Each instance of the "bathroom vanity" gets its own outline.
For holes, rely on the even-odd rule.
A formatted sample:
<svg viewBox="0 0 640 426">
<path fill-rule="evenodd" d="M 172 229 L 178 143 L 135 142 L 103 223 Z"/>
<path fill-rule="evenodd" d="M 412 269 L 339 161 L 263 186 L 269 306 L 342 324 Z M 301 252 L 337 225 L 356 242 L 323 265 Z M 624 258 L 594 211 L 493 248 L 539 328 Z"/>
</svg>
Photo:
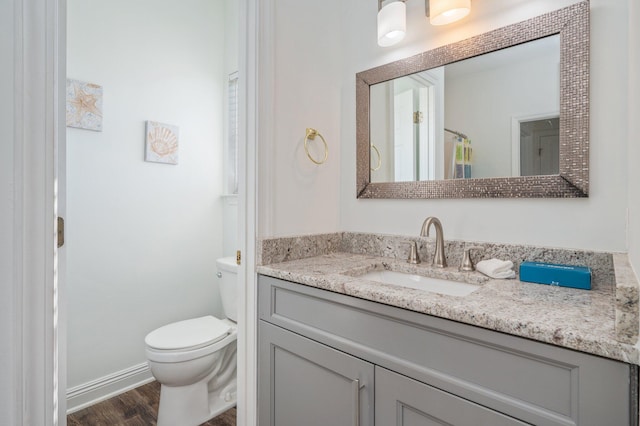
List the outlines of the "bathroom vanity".
<svg viewBox="0 0 640 426">
<path fill-rule="evenodd" d="M 428 218 L 419 237 L 402 237 L 346 232 L 342 233 L 273 239 L 259 247 L 258 414 L 260 426 L 423 425 L 579 425 L 583 426 L 638 425 L 638 284 L 632 272 L 618 276 L 619 266 L 631 270 L 616 254 L 460 241 L 444 241 L 441 226 L 436 241 L 428 240 Z M 590 4 L 587 0 L 528 20 L 356 73 L 356 194 L 359 199 L 492 198 L 586 197 L 589 193 L 589 34 Z M 559 103 L 549 106 L 530 105 L 506 108 L 500 126 L 489 126 L 480 113 L 485 110 L 496 116 L 496 108 L 486 101 L 508 85 L 499 77 L 500 87 L 484 96 L 468 117 L 453 115 L 443 107 L 455 86 L 451 66 L 480 58 L 497 68 L 494 54 L 504 55 L 543 41 L 550 43 L 541 51 L 559 53 L 550 62 L 547 88 L 559 87 L 559 93 L 540 96 Z M 523 261 L 588 266 L 594 272 L 591 291 L 487 278 L 475 272 L 459 273 L 465 248 L 483 247 L 474 260 L 512 260 L 516 272 Z M 553 119 L 559 122 L 558 172 L 525 173 L 530 142 L 522 139 L 524 124 L 535 118 L 554 128 Z M 412 131 L 401 141 L 402 149 L 395 145 L 392 96 L 401 97 L 387 82 L 395 80 L 408 96 L 405 104 L 435 105 L 430 114 L 422 106 L 407 127 L 427 122 L 437 131 Z M 489 160 L 493 173 L 466 173 L 470 162 L 457 156 L 472 149 Z M 497 172 L 498 153 L 512 152 L 503 171 Z M 454 147 L 445 146 L 445 133 L 459 137 Z M 462 174 L 446 172 L 454 156 Z M 530 82 L 520 69 L 512 71 L 502 73 Z M 464 91 L 464 106 L 470 105 L 467 94 L 483 85 L 473 79 L 473 90 Z M 504 129 L 504 149 L 492 150 L 499 145 L 498 128 Z M 519 88 L 510 92 L 518 101 L 529 98 Z M 416 265 L 418 258 L 432 262 L 440 268 Z M 512 57 L 505 64 L 523 65 L 523 57 Z M 414 286 L 403 274 L 418 278 Z M 398 155 L 403 166 L 394 170 Z M 479 154 L 474 165 L 480 171 Z M 419 171 L 408 177 L 404 171 Z"/>
<path fill-rule="evenodd" d="M 460 425 L 627 425 L 632 424 L 637 396 L 637 368 L 632 365 L 372 302 L 265 276 L 259 276 L 259 371 L 260 425 L 409 425 L 442 423 Z"/>
<path fill-rule="evenodd" d="M 615 292 L 599 281 L 593 291 L 557 288 L 510 280 L 491 280 L 474 271 L 464 276 L 479 289 L 461 297 L 384 284 L 368 279 L 365 272 L 382 268 L 393 270 L 419 268 L 422 275 L 439 274 L 439 278 L 460 279 L 456 268 L 435 270 L 427 266 L 408 266 L 404 260 L 343 252 L 336 252 L 259 266 L 258 391 L 260 425 L 421 425 L 442 424 L 465 425 L 638 425 L 638 375 L 637 348 L 616 339 L 614 328 Z M 361 236 L 343 236 L 347 246 Z M 388 239 L 382 246 L 392 246 Z"/>
</svg>

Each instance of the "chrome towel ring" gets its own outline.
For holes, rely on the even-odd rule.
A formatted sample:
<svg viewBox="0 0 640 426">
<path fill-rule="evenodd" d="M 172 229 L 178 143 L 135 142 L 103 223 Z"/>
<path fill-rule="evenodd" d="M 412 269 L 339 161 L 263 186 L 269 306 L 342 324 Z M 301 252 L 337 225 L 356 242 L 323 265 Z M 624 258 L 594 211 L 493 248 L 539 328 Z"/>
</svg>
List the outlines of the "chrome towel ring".
<svg viewBox="0 0 640 426">
<path fill-rule="evenodd" d="M 314 163 L 319 165 L 324 163 L 328 157 L 328 146 L 326 141 L 322 135 L 316 130 L 312 128 L 307 128 L 305 137 L 304 144 L 305 151 L 309 159 Z M 314 140 L 316 136 L 319 136 L 322 141 L 324 145 L 324 158 L 319 161 L 313 158 L 309 152 L 308 147 L 308 140 Z"/>
</svg>

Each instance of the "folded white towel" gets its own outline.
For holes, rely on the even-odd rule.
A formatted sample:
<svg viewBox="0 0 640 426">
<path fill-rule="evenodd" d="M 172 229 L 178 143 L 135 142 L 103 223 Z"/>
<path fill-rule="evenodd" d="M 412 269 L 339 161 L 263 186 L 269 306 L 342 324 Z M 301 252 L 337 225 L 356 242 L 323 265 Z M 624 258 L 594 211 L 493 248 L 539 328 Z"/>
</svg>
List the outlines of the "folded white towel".
<svg viewBox="0 0 640 426">
<path fill-rule="evenodd" d="M 488 276 L 493 278 L 504 279 L 510 279 L 516 277 L 515 271 L 512 270 L 513 266 L 513 262 L 509 261 L 503 261 L 495 258 L 493 259 L 485 260 L 481 261 L 476 264 L 476 269 L 480 272 Z"/>
</svg>

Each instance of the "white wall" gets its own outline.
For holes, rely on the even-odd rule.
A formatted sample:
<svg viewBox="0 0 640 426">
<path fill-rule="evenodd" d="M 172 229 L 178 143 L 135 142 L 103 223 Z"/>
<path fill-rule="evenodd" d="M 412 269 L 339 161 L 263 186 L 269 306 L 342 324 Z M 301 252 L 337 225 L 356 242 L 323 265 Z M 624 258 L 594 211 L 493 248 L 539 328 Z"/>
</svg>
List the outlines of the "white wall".
<svg viewBox="0 0 640 426">
<path fill-rule="evenodd" d="M 637 275 L 640 271 L 640 120 L 637 119 L 640 115 L 640 30 L 637 23 L 640 18 L 640 6 L 636 0 L 628 0 L 629 8 L 629 47 L 628 51 L 629 59 L 629 100 L 628 121 L 629 125 L 628 140 L 628 192 L 629 212 L 628 248 L 631 263 Z"/>
<path fill-rule="evenodd" d="M 238 71 L 239 37 L 239 30 L 238 26 L 239 22 L 239 0 L 224 0 L 225 26 L 224 45 L 225 43 L 225 74 L 228 75 L 234 72 Z"/>
<path fill-rule="evenodd" d="M 17 279 L 14 273 L 14 214 L 14 108 L 14 27 L 14 2 L 0 2 L 0 54 L 3 59 L 0 63 L 0 128 L 3 134 L 3 141 L 0 145 L 0 223 L 5 224 L 0 243 L 0 337 L 4 343 L 0 346 L 0 415 L 0 423 L 7 424 L 15 424 L 14 411 L 16 385 L 14 372 L 15 362 L 14 354 L 15 342 L 14 330 L 15 324 L 14 313 L 14 283 Z"/>
<path fill-rule="evenodd" d="M 408 34 L 404 41 L 392 48 L 380 48 L 376 42 L 376 3 L 365 0 L 336 3 L 304 1 L 276 1 L 274 16 L 274 50 L 273 129 L 266 137 L 272 141 L 271 149 L 261 152 L 260 175 L 261 185 L 261 236 L 325 232 L 340 230 L 416 235 L 425 216 L 436 215 L 443 221 L 447 238 L 533 244 L 572 248 L 623 251 L 626 247 L 625 219 L 627 202 L 626 136 L 627 98 L 627 80 L 621 77 L 627 68 L 627 0 L 591 0 L 591 100 L 590 197 L 586 199 L 395 200 L 356 200 L 355 194 L 355 73 L 573 4 L 576 0 L 553 1 L 491 0 L 473 3 L 472 12 L 465 20 L 443 27 L 432 27 L 425 21 L 422 2 L 408 2 Z M 327 164 L 318 167 L 308 161 L 301 146 L 305 126 L 316 126 L 329 140 L 331 152 Z M 340 83 L 335 81 L 335 66 L 341 66 Z M 334 91 L 340 89 L 341 105 L 336 104 Z M 314 20 L 301 20 L 297 16 L 315 16 Z M 332 134 L 337 125 L 340 134 Z M 337 171 L 334 161 L 341 161 Z"/>
<path fill-rule="evenodd" d="M 68 0 L 68 77 L 99 84 L 104 88 L 104 120 L 102 133 L 68 128 L 68 206 L 67 229 L 68 271 L 68 384 L 70 388 L 144 362 L 144 336 L 154 328 L 173 321 L 221 311 L 215 276 L 215 259 L 222 254 L 222 184 L 223 92 L 226 88 L 225 59 L 225 4 L 209 0 L 183 0 L 94 1 Z M 179 126 L 180 149 L 178 166 L 144 162 L 145 120 L 154 120 Z"/>
<path fill-rule="evenodd" d="M 339 203 L 339 190 L 341 179 L 341 124 L 343 113 L 341 109 L 342 83 L 340 78 L 342 41 L 340 31 L 342 0 L 279 0 L 274 2 L 272 22 L 274 44 L 271 54 L 264 64 L 268 69 L 262 70 L 275 76 L 272 90 L 273 98 L 269 107 L 274 120 L 266 120 L 272 128 L 263 130 L 265 139 L 260 142 L 260 233 L 264 236 L 274 236 L 323 232 L 334 232 L 340 230 Z M 327 141 L 329 152 L 327 161 L 321 165 L 314 164 L 306 156 L 303 143 L 307 126 L 317 129 Z M 321 146 L 320 138 L 310 142 L 313 157 L 322 159 L 323 149 L 314 149 Z"/>
<path fill-rule="evenodd" d="M 422 2 L 408 2 L 408 34 L 404 41 L 392 48 L 379 48 L 376 43 L 376 3 L 365 0 L 344 1 L 343 16 L 348 16 L 343 25 L 342 126 L 340 225 L 341 230 L 416 235 L 426 216 L 437 216 L 442 220 L 446 238 L 530 244 L 574 248 L 625 251 L 625 218 L 627 199 L 626 149 L 627 89 L 626 71 L 628 50 L 627 35 L 627 0 L 591 0 L 591 106 L 590 195 L 589 199 L 394 200 L 356 200 L 355 195 L 355 73 L 379 65 L 408 56 L 575 3 L 571 0 L 556 1 L 490 0 L 472 3 L 472 12 L 465 20 L 443 27 L 432 27 L 425 22 Z M 321 215 L 313 214 L 307 220 L 316 222 L 316 231 L 329 224 Z M 286 207 L 278 210 L 283 222 L 290 216 Z"/>
<path fill-rule="evenodd" d="M 238 242 L 237 232 L 238 232 L 238 195 L 231 195 L 229 196 L 224 196 L 222 200 L 223 204 L 222 211 L 222 221 L 224 225 L 222 232 L 222 256 L 226 257 L 235 256 L 236 250 L 240 249 Z"/>
</svg>

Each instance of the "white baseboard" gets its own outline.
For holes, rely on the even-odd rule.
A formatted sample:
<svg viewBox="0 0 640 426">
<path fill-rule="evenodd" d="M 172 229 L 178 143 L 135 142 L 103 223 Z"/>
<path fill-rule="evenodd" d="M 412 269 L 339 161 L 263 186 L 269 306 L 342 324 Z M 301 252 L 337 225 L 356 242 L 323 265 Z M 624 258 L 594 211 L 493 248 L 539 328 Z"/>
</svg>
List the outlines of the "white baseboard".
<svg viewBox="0 0 640 426">
<path fill-rule="evenodd" d="M 77 386 L 68 389 L 66 394 L 67 400 L 67 415 L 77 411 L 125 392 L 154 380 L 147 363 L 145 362 L 134 366 Z"/>
</svg>

